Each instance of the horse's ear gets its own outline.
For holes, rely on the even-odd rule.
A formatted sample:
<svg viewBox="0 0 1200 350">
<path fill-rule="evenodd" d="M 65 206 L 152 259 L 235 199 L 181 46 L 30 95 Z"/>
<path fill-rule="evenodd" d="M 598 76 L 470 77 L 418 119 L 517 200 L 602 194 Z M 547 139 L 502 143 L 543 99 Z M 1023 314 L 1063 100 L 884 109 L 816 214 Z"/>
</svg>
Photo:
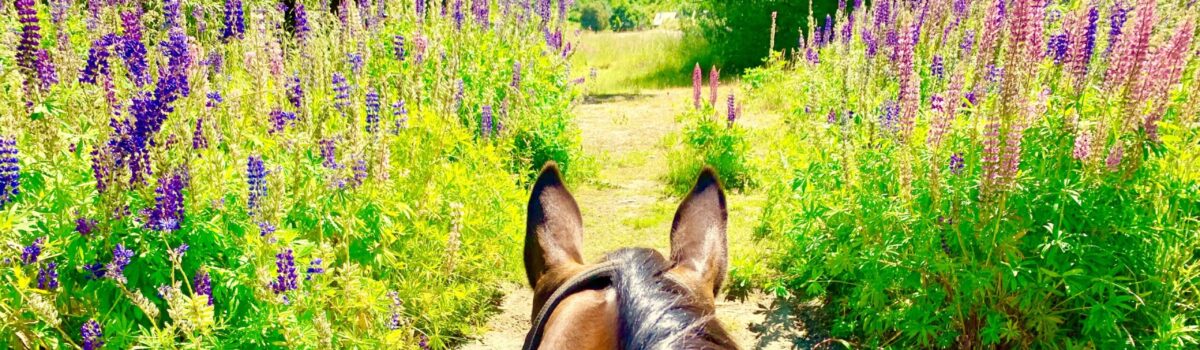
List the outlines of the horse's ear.
<svg viewBox="0 0 1200 350">
<path fill-rule="evenodd" d="M 556 163 L 550 162 L 543 169 L 533 187 L 527 210 L 527 221 L 524 252 L 524 261 L 527 277 L 531 287 L 537 288 L 536 284 L 542 275 L 555 268 L 575 264 L 582 264 L 581 250 L 582 240 L 582 227 L 581 214 L 575 201 L 563 182 Z"/>
<path fill-rule="evenodd" d="M 717 295 L 723 281 L 727 268 L 727 239 L 726 235 L 727 217 L 726 198 L 714 169 L 706 167 L 701 172 L 695 186 L 680 205 L 674 217 L 671 234 L 671 258 L 674 265 L 673 270 L 696 279 L 704 288 L 712 288 L 713 296 Z"/>
</svg>

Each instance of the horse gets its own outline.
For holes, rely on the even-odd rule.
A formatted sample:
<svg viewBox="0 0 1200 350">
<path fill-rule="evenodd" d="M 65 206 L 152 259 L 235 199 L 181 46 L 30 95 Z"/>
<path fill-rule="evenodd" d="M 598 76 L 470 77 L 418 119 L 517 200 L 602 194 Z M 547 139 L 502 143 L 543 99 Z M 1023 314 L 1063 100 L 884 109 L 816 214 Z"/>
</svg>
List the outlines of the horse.
<svg viewBox="0 0 1200 350">
<path fill-rule="evenodd" d="M 716 171 L 706 167 L 700 172 L 696 184 L 677 209 L 670 234 L 670 259 L 651 248 L 624 248 L 608 253 L 599 262 L 588 264 L 582 259 L 583 229 L 579 207 L 565 184 L 555 163 L 551 162 L 544 166 L 532 188 L 528 204 L 524 253 L 524 265 L 528 282 L 534 292 L 530 329 L 526 336 L 523 349 L 623 349 L 739 349 L 715 316 L 715 301 L 727 271 L 726 199 Z"/>
</svg>

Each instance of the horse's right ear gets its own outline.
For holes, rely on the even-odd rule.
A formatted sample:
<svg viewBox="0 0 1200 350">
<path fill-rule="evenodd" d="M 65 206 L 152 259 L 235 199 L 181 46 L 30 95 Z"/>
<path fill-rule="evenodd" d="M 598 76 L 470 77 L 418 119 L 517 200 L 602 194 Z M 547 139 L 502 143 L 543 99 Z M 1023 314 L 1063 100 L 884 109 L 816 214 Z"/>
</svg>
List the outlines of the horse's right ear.
<svg viewBox="0 0 1200 350">
<path fill-rule="evenodd" d="M 578 206 L 563 182 L 556 163 L 550 161 L 543 169 L 533 187 L 527 210 L 527 221 L 524 252 L 524 264 L 530 287 L 537 288 L 537 281 L 547 272 L 560 267 L 582 264 L 581 248 L 582 242 L 582 220 Z"/>
</svg>

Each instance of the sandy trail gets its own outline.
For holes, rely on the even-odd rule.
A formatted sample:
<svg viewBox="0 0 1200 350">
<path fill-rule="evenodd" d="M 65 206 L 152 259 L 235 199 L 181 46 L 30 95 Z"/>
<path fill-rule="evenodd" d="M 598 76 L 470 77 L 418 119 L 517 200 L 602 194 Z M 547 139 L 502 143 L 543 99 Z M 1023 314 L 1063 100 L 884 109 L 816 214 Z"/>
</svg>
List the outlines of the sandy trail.
<svg viewBox="0 0 1200 350">
<path fill-rule="evenodd" d="M 667 171 L 667 148 L 663 143 L 664 137 L 680 128 L 674 117 L 690 107 L 691 88 L 675 88 L 620 95 L 591 96 L 575 110 L 578 124 L 582 131 L 584 152 L 596 159 L 598 173 L 590 182 L 569 184 L 582 210 L 584 226 L 584 259 L 595 262 L 607 252 L 623 247 L 653 247 L 668 256 L 670 222 L 680 199 L 667 196 L 662 179 Z M 776 322 L 775 326 L 763 327 L 764 319 L 779 317 L 764 311 L 773 301 L 767 296 L 758 294 L 743 302 L 721 300 L 717 304 L 717 316 L 744 349 L 785 349 L 793 346 L 774 333 L 787 334 L 792 321 Z M 532 294 L 527 285 L 513 283 L 505 286 L 506 296 L 500 307 L 501 312 L 488 321 L 487 332 L 464 349 L 520 349 L 530 321 Z M 752 193 L 729 193 L 730 220 L 728 232 L 731 256 L 763 254 L 755 246 L 751 234 L 765 200 L 764 194 Z M 771 120 L 748 120 L 746 126 L 754 128 L 773 124 Z M 763 341 L 757 334 L 769 335 Z"/>
</svg>

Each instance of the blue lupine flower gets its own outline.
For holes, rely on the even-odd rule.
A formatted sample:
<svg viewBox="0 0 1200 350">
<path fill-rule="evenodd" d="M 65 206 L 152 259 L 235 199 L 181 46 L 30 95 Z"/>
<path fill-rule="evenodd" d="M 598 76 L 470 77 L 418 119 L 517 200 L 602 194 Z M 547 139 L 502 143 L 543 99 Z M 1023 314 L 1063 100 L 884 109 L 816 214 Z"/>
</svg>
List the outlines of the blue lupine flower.
<svg viewBox="0 0 1200 350">
<path fill-rule="evenodd" d="M 199 118 L 196 122 L 193 137 L 193 149 L 196 150 L 203 149 L 207 149 L 208 145 L 208 141 L 203 129 L 203 119 Z"/>
<path fill-rule="evenodd" d="M 224 23 L 225 26 L 222 32 L 222 39 L 226 39 L 235 38 L 240 39 L 244 36 L 245 28 L 244 14 L 241 0 L 226 0 L 225 4 Z"/>
<path fill-rule="evenodd" d="M 889 100 L 884 102 L 883 108 L 884 112 L 880 120 L 882 128 L 893 132 L 896 131 L 898 126 L 899 106 L 895 101 Z"/>
<path fill-rule="evenodd" d="M 258 223 L 260 231 L 260 237 L 265 237 L 273 234 L 278 229 L 274 225 L 267 221 L 262 221 Z"/>
<path fill-rule="evenodd" d="M 310 262 L 310 264 L 306 271 L 306 280 L 311 280 L 313 274 L 323 274 L 325 271 L 322 265 L 323 262 L 321 258 L 316 258 Z"/>
<path fill-rule="evenodd" d="M 379 94 L 372 88 L 368 90 L 365 96 L 366 122 L 366 133 L 375 134 L 379 132 L 379 126 L 381 106 Z"/>
<path fill-rule="evenodd" d="M 334 106 L 340 111 L 344 113 L 343 109 L 349 106 L 350 102 L 349 101 L 350 87 L 345 77 L 341 73 L 335 72 L 332 76 L 332 83 L 335 96 Z"/>
<path fill-rule="evenodd" d="M 211 285 L 211 279 L 208 273 L 203 270 L 199 270 L 193 278 L 193 287 L 196 295 L 203 295 L 207 297 L 208 305 L 213 305 L 213 301 Z"/>
<path fill-rule="evenodd" d="M 117 244 L 113 251 L 113 259 L 109 264 L 105 266 L 105 276 L 113 279 L 123 284 L 127 281 L 123 273 L 125 267 L 131 262 L 131 258 L 134 256 L 134 252 L 125 248 L 123 244 Z"/>
<path fill-rule="evenodd" d="M 97 225 L 97 221 L 93 219 L 82 217 L 80 217 L 75 220 L 76 226 L 75 228 L 76 232 L 85 237 L 91 234 L 95 229 Z"/>
<path fill-rule="evenodd" d="M 296 109 L 300 109 L 303 102 L 304 92 L 301 80 L 298 73 L 294 73 L 292 77 L 287 80 L 286 85 L 287 96 L 288 100 Z"/>
<path fill-rule="evenodd" d="M 34 0 L 17 0 L 12 3 L 17 13 L 18 20 L 22 27 L 21 38 L 16 49 L 16 53 L 15 57 L 18 66 L 24 69 L 30 74 L 29 77 L 32 78 L 32 73 L 36 72 L 36 52 L 41 40 L 40 30 Z"/>
<path fill-rule="evenodd" d="M 38 276 L 38 284 L 37 288 L 48 291 L 54 291 L 59 285 L 57 267 L 57 263 L 53 262 L 49 262 L 44 268 L 39 269 Z"/>
<path fill-rule="evenodd" d="M 124 61 L 128 69 L 129 78 L 140 88 L 150 82 L 149 66 L 146 60 L 146 50 L 145 45 L 141 42 L 142 36 L 141 10 L 126 11 L 121 14 L 122 21 L 125 32 L 121 39 L 118 54 Z"/>
<path fill-rule="evenodd" d="M 964 159 L 960 153 L 954 153 L 951 157 L 949 161 L 949 168 L 951 172 L 955 175 L 960 175 L 965 166 Z"/>
<path fill-rule="evenodd" d="M 347 59 L 351 66 L 351 70 L 353 74 L 357 75 L 361 73 L 364 63 L 364 59 L 362 53 L 347 53 Z"/>
<path fill-rule="evenodd" d="M 393 113 L 395 118 L 395 127 L 392 134 L 398 134 L 399 130 L 407 128 L 408 111 L 404 99 L 396 102 L 392 105 L 393 109 Z"/>
<path fill-rule="evenodd" d="M 352 187 L 357 187 L 362 185 L 368 174 L 366 161 L 362 159 L 358 159 L 352 167 L 353 179 Z"/>
<path fill-rule="evenodd" d="M 111 72 L 108 59 L 111 53 L 110 48 L 119 38 L 113 34 L 107 34 L 96 40 L 91 45 L 85 67 L 81 73 L 79 79 L 81 83 L 96 84 L 98 76 L 109 76 Z"/>
<path fill-rule="evenodd" d="M 156 190 L 156 203 L 150 214 L 147 226 L 152 229 L 170 232 L 178 230 L 185 215 L 183 190 L 187 185 L 187 171 L 179 170 L 159 180 L 159 185 Z"/>
<path fill-rule="evenodd" d="M 88 264 L 83 266 L 84 270 L 88 272 L 87 278 L 92 279 L 99 279 L 103 278 L 106 274 L 106 272 L 104 264 L 97 262 L 98 263 Z"/>
<path fill-rule="evenodd" d="M 405 50 L 404 46 L 405 42 L 405 37 L 402 35 L 395 35 L 393 43 L 394 47 L 393 48 L 395 58 L 399 61 L 403 62 L 405 58 Z"/>
<path fill-rule="evenodd" d="M 39 237 L 33 241 L 30 245 L 23 248 L 21 256 L 21 261 L 26 265 L 31 265 L 37 262 L 42 251 L 42 246 L 45 242 L 45 237 Z"/>
<path fill-rule="evenodd" d="M 81 327 L 82 346 L 83 350 L 97 350 L 102 348 L 105 343 L 102 341 L 102 332 L 101 327 L 98 322 L 92 319 L 84 323 Z"/>
<path fill-rule="evenodd" d="M 323 161 L 322 165 L 326 168 L 332 170 L 340 169 L 341 165 L 336 160 L 336 145 L 334 139 L 326 139 L 319 141 L 320 147 L 320 154 Z"/>
<path fill-rule="evenodd" d="M 15 196 L 20 195 L 20 179 L 19 150 L 16 143 L 16 139 L 0 136 L 0 209 L 3 209 L 9 203 L 14 202 Z"/>
<path fill-rule="evenodd" d="M 275 293 L 279 294 L 290 290 L 294 290 L 298 288 L 297 279 L 294 262 L 293 251 L 290 249 L 284 249 L 282 252 L 276 255 L 277 274 L 277 278 L 271 282 L 270 286 Z"/>
<path fill-rule="evenodd" d="M 223 103 L 223 98 L 220 93 L 221 92 L 215 91 L 211 91 L 206 95 L 207 97 L 206 108 L 214 108 L 222 103 Z"/>
<path fill-rule="evenodd" d="M 493 115 L 491 106 L 483 106 L 481 114 L 481 131 L 482 137 L 486 138 L 490 137 L 492 133 L 493 121 Z"/>
<path fill-rule="evenodd" d="M 177 27 L 182 24 L 180 8 L 181 0 L 164 0 L 162 6 L 164 21 L 164 28 L 168 29 Z"/>
<path fill-rule="evenodd" d="M 932 59 L 931 68 L 931 73 L 939 80 L 944 78 L 944 61 L 942 55 L 934 55 Z"/>
<path fill-rule="evenodd" d="M 1047 42 L 1047 50 L 1046 55 L 1052 57 L 1055 64 L 1061 64 L 1066 57 L 1068 45 L 1068 33 L 1060 33 L 1051 36 Z"/>
<path fill-rule="evenodd" d="M 282 132 L 288 124 L 297 119 L 296 113 L 285 111 L 278 109 L 276 109 L 269 113 L 269 117 L 271 124 L 271 128 L 267 131 L 271 134 Z"/>
<path fill-rule="evenodd" d="M 307 13 L 304 6 L 301 2 L 297 1 L 294 8 L 295 30 L 296 35 L 300 40 L 301 42 L 305 42 L 311 29 L 308 23 Z"/>
<path fill-rule="evenodd" d="M 510 86 L 515 89 L 519 89 L 520 84 L 521 80 L 521 69 L 522 67 L 520 62 L 514 62 L 513 68 L 513 72 L 512 81 Z"/>
<path fill-rule="evenodd" d="M 261 156 L 249 156 L 247 166 L 248 186 L 249 186 L 247 206 L 251 214 L 256 213 L 262 201 L 267 195 L 266 170 Z"/>
</svg>

